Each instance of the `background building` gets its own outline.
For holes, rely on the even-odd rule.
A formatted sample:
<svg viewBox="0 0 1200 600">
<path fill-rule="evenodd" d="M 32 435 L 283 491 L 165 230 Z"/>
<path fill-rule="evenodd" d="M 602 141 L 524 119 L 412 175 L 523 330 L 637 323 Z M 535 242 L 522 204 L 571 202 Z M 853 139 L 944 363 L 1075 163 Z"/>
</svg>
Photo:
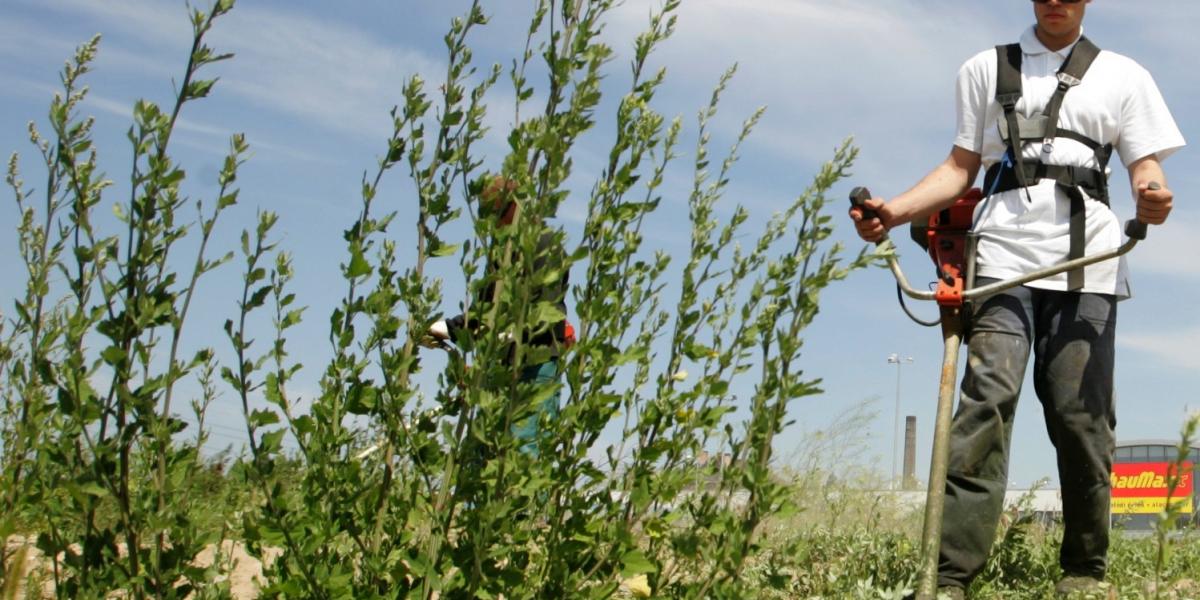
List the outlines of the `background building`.
<svg viewBox="0 0 1200 600">
<path fill-rule="evenodd" d="M 1144 439 L 1118 442 L 1115 454 L 1112 478 L 1112 491 L 1111 517 L 1113 527 L 1134 532 L 1152 530 L 1159 514 L 1165 509 L 1169 492 L 1168 478 L 1177 455 L 1177 441 L 1162 439 Z M 1004 502 L 1005 509 L 1032 515 L 1043 523 L 1062 522 L 1062 501 L 1060 489 L 1008 489 Z M 1171 503 L 1183 512 L 1179 525 L 1200 524 L 1200 502 L 1197 498 L 1200 487 L 1196 466 L 1200 464 L 1200 446 L 1192 446 L 1187 461 L 1183 463 L 1180 482 L 1171 495 Z M 923 482 L 915 482 L 916 489 L 891 494 L 897 506 L 919 511 L 926 500 Z"/>
</svg>

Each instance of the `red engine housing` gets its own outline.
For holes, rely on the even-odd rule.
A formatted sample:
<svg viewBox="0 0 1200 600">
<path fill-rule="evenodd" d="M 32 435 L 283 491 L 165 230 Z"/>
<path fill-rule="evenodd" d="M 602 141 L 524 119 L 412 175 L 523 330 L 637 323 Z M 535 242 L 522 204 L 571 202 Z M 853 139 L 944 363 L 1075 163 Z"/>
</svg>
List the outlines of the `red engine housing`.
<svg viewBox="0 0 1200 600">
<path fill-rule="evenodd" d="M 930 253 L 938 274 L 938 284 L 934 298 L 940 306 L 962 307 L 965 286 L 967 234 L 971 231 L 976 205 L 984 198 L 980 188 L 971 188 L 951 206 L 931 215 L 926 224 L 914 223 L 911 231 L 913 239 Z"/>
</svg>

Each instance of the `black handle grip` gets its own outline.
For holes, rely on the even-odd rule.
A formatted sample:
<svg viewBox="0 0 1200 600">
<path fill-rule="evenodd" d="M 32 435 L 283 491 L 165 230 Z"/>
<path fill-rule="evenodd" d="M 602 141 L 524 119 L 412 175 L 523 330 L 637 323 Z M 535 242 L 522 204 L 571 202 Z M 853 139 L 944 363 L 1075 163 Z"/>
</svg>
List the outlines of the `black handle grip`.
<svg viewBox="0 0 1200 600">
<path fill-rule="evenodd" d="M 872 197 L 871 192 L 865 187 L 860 186 L 855 188 L 850 192 L 849 199 L 852 205 L 861 209 L 864 219 L 870 219 L 878 217 L 876 211 L 865 208 L 865 202 Z"/>
<path fill-rule="evenodd" d="M 1140 241 L 1145 239 L 1147 234 L 1147 224 L 1141 222 L 1134 219 L 1126 221 L 1125 232 L 1126 236 L 1131 239 L 1135 239 Z"/>
<path fill-rule="evenodd" d="M 1125 229 L 1126 236 L 1131 239 L 1144 240 L 1147 235 L 1147 224 L 1135 219 L 1127 221 Z M 1162 186 L 1158 181 L 1152 181 L 1147 185 L 1147 189 L 1152 190 L 1160 190 Z"/>
<path fill-rule="evenodd" d="M 853 207 L 859 207 L 862 212 L 862 219 L 873 219 L 878 218 L 878 213 L 876 210 L 868 209 L 865 204 L 867 200 L 872 198 L 871 192 L 865 187 L 860 186 L 852 189 L 849 199 Z M 875 241 L 876 246 L 885 243 L 888 239 L 888 235 L 885 228 L 883 235 Z"/>
</svg>

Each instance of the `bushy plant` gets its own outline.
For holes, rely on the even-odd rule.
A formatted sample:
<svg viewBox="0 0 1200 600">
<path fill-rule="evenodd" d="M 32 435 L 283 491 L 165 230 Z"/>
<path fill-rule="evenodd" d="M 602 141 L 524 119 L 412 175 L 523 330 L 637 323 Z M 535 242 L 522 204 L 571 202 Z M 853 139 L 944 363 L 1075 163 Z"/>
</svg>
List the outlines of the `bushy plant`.
<svg viewBox="0 0 1200 600">
<path fill-rule="evenodd" d="M 791 511 L 791 489 L 777 474 L 772 450 L 792 401 L 819 393 L 819 381 L 800 370 L 803 331 L 817 313 L 822 290 L 871 260 L 864 252 L 845 260 L 831 237 L 825 194 L 850 166 L 856 150 L 843 144 L 801 195 L 769 220 L 747 248 L 738 244 L 750 217 L 744 207 L 718 211 L 740 146 L 762 113 L 751 114 L 726 156 L 710 156 L 709 126 L 733 69 L 724 74 L 700 117 L 687 202 L 692 234 L 688 256 L 674 258 L 645 245 L 643 226 L 659 207 L 684 127 L 652 108 L 666 71 L 649 72 L 648 57 L 673 32 L 679 0 L 665 2 L 633 43 L 632 77 L 611 123 L 612 145 L 602 173 L 575 174 L 572 154 L 582 134 L 596 128 L 612 49 L 599 38 L 613 0 L 537 2 L 522 53 L 507 74 L 518 100 L 504 158 L 479 156 L 487 94 L 505 72 L 497 65 L 477 74 L 467 38 L 489 20 L 477 1 L 447 32 L 447 77 L 434 88 L 415 76 L 406 83 L 378 164 L 363 181 L 360 216 L 346 230 L 345 295 L 329 318 L 331 351 L 318 396 L 301 411 L 287 390 L 301 365 L 290 356 L 287 337 L 304 313 L 291 291 L 292 262 L 271 237 L 278 216 L 266 211 L 242 238 L 243 289 L 224 328 L 231 346 L 184 356 L 184 326 L 199 279 L 233 256 L 211 259 L 206 246 L 222 212 L 237 201 L 236 176 L 248 144 L 234 135 L 214 199 L 201 203 L 195 227 L 182 218 L 184 170 L 169 153 L 170 137 L 184 104 L 208 95 L 215 81 L 196 78 L 199 69 L 230 57 L 204 46 L 203 37 L 234 2 L 220 0 L 208 11 L 193 11 L 194 43 L 175 104 L 165 110 L 141 100 L 129 136 L 135 151 L 128 203 L 103 203 L 109 183 L 97 170 L 90 122 L 77 114 L 97 40 L 83 46 L 64 72 L 64 93 L 51 105 L 52 138 L 30 129 L 48 172 L 44 206 L 36 210 L 13 157 L 7 177 L 21 211 L 20 254 L 28 269 L 27 287 L 0 347 L 6 394 L 4 421 L 5 535 L 22 525 L 36 528 L 60 597 L 101 597 L 117 589 L 139 598 L 225 595 L 213 571 L 192 562 L 199 551 L 220 541 L 229 524 L 199 517 L 200 494 L 181 493 L 212 475 L 202 457 L 204 415 L 219 376 L 243 402 L 249 455 L 230 472 L 246 509 L 236 532 L 265 563 L 265 597 L 609 597 L 627 577 L 644 576 L 655 596 L 743 597 L 761 584 L 784 589 L 786 579 L 743 577 L 764 555 L 760 528 L 767 518 Z M 457 343 L 433 390 L 418 387 L 423 337 L 445 308 L 439 274 L 460 270 L 474 302 L 465 307 L 472 327 Z M 548 349 L 528 343 L 526 333 L 545 330 L 565 316 L 538 288 L 570 271 L 577 282 L 567 299 L 575 309 L 578 344 L 556 349 L 561 382 L 524 383 L 520 369 L 550 359 Z M 582 239 L 570 241 L 553 220 L 576 179 L 591 179 Z M 483 216 L 480 199 L 497 174 L 510 183 L 523 211 L 511 226 Z M 538 414 L 535 407 L 560 388 L 564 399 L 560 417 L 543 419 L 536 452 L 522 451 L 511 427 Z M 176 384 L 192 375 L 202 391 L 191 403 L 199 431 L 185 431 Z M 393 170 L 406 173 L 415 206 L 384 205 Z M 91 217 L 101 205 L 115 207 L 127 230 L 106 235 Z M 189 236 L 199 251 L 182 270 L 174 250 Z M 622 420 L 620 443 L 605 445 L 600 436 L 614 419 Z M 250 332 L 269 319 L 276 334 L 264 347 Z M 416 214 L 410 232 L 396 232 L 402 210 Z M 527 76 L 539 56 L 547 78 L 538 84 Z M 454 240 L 450 224 L 466 220 L 471 234 Z M 413 243 L 412 262 L 400 260 L 399 243 Z M 667 277 L 672 259 L 681 260 L 678 282 Z M 284 453 L 284 436 L 295 439 L 297 454 Z M 697 462 L 706 451 L 729 460 Z M 562 253 L 548 261 L 546 239 Z"/>
<path fill-rule="evenodd" d="M 135 597 L 183 598 L 205 584 L 209 575 L 192 564 L 192 558 L 219 535 L 190 519 L 197 506 L 181 490 L 205 468 L 200 452 L 203 433 L 184 437 L 175 390 L 182 379 L 206 371 L 214 356 L 207 348 L 186 356 L 181 344 L 190 304 L 202 276 L 225 260 L 209 258 L 206 245 L 221 213 L 236 201 L 234 182 L 246 145 L 235 135 L 219 179 L 218 197 L 196 203 L 198 225 L 189 227 L 188 200 L 179 190 L 186 173 L 171 157 L 169 140 L 184 105 L 206 96 L 216 81 L 198 78 L 201 69 L 230 56 L 217 53 L 201 41 L 216 19 L 232 8 L 233 0 L 219 0 L 207 11 L 191 10 L 194 40 L 174 104 L 165 108 L 144 100 L 134 105 L 134 122 L 127 135 L 134 149 L 128 201 L 104 203 L 111 182 L 97 170 L 97 150 L 91 139 L 93 120 L 79 116 L 79 105 L 88 92 L 82 81 L 98 48 L 99 37 L 81 46 L 62 72 L 63 91 L 50 103 L 48 136 L 31 123 L 28 134 L 46 169 L 45 185 L 34 195 L 22 180 L 16 153 L 9 161 L 7 179 L 19 209 L 18 256 L 28 274 L 4 341 L 3 516 L 0 533 L 11 534 L 19 519 L 38 528 L 37 548 L 52 560 L 54 584 L 60 597 L 99 597 L 117 588 Z M 108 234 L 96 226 L 94 211 L 101 206 L 114 210 L 126 229 Z M 172 253 L 197 229 L 196 254 L 180 268 Z M 191 404 L 201 422 L 210 397 L 201 397 Z"/>
<path fill-rule="evenodd" d="M 1062 531 L 1056 527 L 1049 528 L 1033 509 L 1034 492 L 1041 486 L 1036 486 L 1003 512 L 993 545 L 985 567 L 971 587 L 971 592 L 983 598 L 1018 590 L 1032 598 L 1052 595 L 1054 582 L 1059 578 L 1058 551 Z"/>
<path fill-rule="evenodd" d="M 478 3 L 453 24 L 446 40 L 450 65 L 436 101 L 416 77 L 405 86 L 404 103 L 393 112 L 395 127 L 373 176 L 364 180 L 361 216 L 347 231 L 346 298 L 330 320 L 335 357 L 325 369 L 321 395 L 306 415 L 296 415 L 284 386 L 298 367 L 287 360 L 283 334 L 299 317 L 286 288 L 290 270 L 284 257 L 270 270 L 260 266 L 271 250 L 269 216 L 245 245 L 247 285 L 239 323 L 263 303 L 274 302 L 278 343 L 264 354 L 250 356 L 241 324 L 228 326 L 242 369 L 226 375 L 245 396 L 261 385 L 274 411 L 248 411 L 256 480 L 265 492 L 264 512 L 246 534 L 255 547 L 281 546 L 285 551 L 269 572 L 268 594 L 315 596 L 520 597 L 610 597 L 623 579 L 644 574 L 654 594 L 679 597 L 742 597 L 747 560 L 759 553 L 758 528 L 766 517 L 789 509 L 789 489 L 773 473 L 772 448 L 791 401 L 820 391 L 799 369 L 803 329 L 817 313 L 820 290 L 870 260 L 864 253 L 843 264 L 825 213 L 825 192 L 845 173 L 856 152 L 843 145 L 802 196 L 774 217 L 749 249 L 733 243 L 749 216 L 740 206 L 722 220 L 716 213 L 740 144 L 759 117 L 752 114 L 733 150 L 716 164 L 709 155 L 707 127 L 732 70 L 723 77 L 701 117 L 688 204 L 693 239 L 673 306 L 664 295 L 670 256 L 644 248 L 642 225 L 660 205 L 664 175 L 677 150 L 681 120 L 669 121 L 651 107 L 666 71 L 646 75 L 647 58 L 672 32 L 679 2 L 666 2 L 635 42 L 630 90 L 619 102 L 608 164 L 591 189 L 582 240 L 571 244 L 552 220 L 569 192 L 574 144 L 596 122 L 602 76 L 613 51 L 598 38 L 611 2 L 538 3 L 525 47 L 509 74 L 519 101 L 507 157 L 491 166 L 473 150 L 483 134 L 484 97 L 502 72 L 495 66 L 473 80 L 467 34 L 488 21 Z M 521 383 L 521 366 L 547 360 L 546 349 L 526 343 L 525 332 L 545 330 L 564 316 L 551 302 L 539 301 L 538 287 L 561 276 L 564 269 L 580 276 L 569 299 L 577 314 L 578 344 L 558 350 L 565 402 L 557 420 L 544 419 L 537 453 L 522 452 L 511 430 L 559 385 Z M 418 345 L 440 313 L 442 283 L 430 271 L 457 255 L 473 301 L 466 310 L 473 327 L 452 353 L 432 402 L 423 403 L 413 378 L 422 366 Z M 415 263 L 399 266 L 395 241 L 386 234 L 400 208 L 379 209 L 380 184 L 392 168 L 405 168 L 416 198 Z M 480 215 L 480 197 L 498 173 L 511 186 L 523 209 L 511 226 Z M 271 476 L 285 430 L 297 439 L 307 470 L 289 489 Z M 599 447 L 601 432 L 619 415 L 625 422 L 621 444 Z M 463 240 L 446 240 L 446 225 L 467 215 L 475 235 Z M 538 87 L 525 74 L 534 56 L 543 56 L 549 79 Z M 730 460 L 699 464 L 693 458 L 707 451 L 727 454 Z M 559 260 L 544 260 L 546 239 L 565 249 Z M 530 97 L 546 98 L 543 108 L 526 114 Z M 352 416 L 369 417 L 370 427 L 348 426 Z M 732 415 L 739 404 L 749 408 L 740 424 Z"/>
</svg>

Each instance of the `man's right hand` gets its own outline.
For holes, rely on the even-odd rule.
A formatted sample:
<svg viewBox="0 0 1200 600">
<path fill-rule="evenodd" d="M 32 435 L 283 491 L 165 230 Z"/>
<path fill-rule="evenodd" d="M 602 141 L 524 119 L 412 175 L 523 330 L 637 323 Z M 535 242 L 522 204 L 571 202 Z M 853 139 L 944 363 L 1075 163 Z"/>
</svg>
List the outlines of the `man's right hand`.
<svg viewBox="0 0 1200 600">
<path fill-rule="evenodd" d="M 856 206 L 851 207 L 849 213 L 851 218 L 854 222 L 858 234 L 864 241 L 878 243 L 887 234 L 888 228 L 887 224 L 890 220 L 890 212 L 884 200 L 877 196 L 865 201 L 865 208 L 874 212 L 874 217 L 864 219 L 863 208 Z"/>
</svg>

